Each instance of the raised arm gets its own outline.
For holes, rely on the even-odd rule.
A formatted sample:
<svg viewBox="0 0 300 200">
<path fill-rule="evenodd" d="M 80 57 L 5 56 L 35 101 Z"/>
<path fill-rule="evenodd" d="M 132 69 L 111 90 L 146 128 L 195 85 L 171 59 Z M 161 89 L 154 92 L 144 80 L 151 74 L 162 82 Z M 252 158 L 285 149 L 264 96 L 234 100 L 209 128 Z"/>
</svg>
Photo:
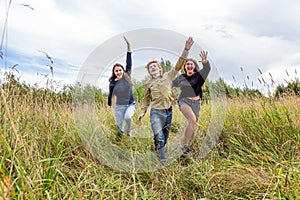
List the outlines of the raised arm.
<svg viewBox="0 0 300 200">
<path fill-rule="evenodd" d="M 200 55 L 201 59 L 200 63 L 201 62 L 203 63 L 201 64 L 206 64 L 208 62 L 207 58 L 208 52 L 206 51 L 201 51 L 199 55 Z"/>
<path fill-rule="evenodd" d="M 184 49 L 181 55 L 177 61 L 174 68 L 168 72 L 167 73 L 168 78 L 173 80 L 176 75 L 181 69 L 185 64 L 187 56 L 188 56 L 189 51 L 192 46 L 194 42 L 192 37 L 189 37 L 186 41 Z"/>
<path fill-rule="evenodd" d="M 131 53 L 132 55 L 131 49 L 131 45 L 127 38 L 124 36 L 123 37 L 127 45 L 127 49 L 126 60 L 126 67 L 125 71 L 130 75 L 131 75 L 132 61 Z"/>
<path fill-rule="evenodd" d="M 186 41 L 185 46 L 185 50 L 189 51 L 192 46 L 194 42 L 192 37 L 189 37 Z"/>
<path fill-rule="evenodd" d="M 127 38 L 124 36 L 123 37 L 127 45 L 127 52 L 131 52 L 131 45 Z"/>
<path fill-rule="evenodd" d="M 201 61 L 200 61 L 203 65 L 203 67 L 199 72 L 204 80 L 206 80 L 207 77 L 211 69 L 210 63 L 208 61 L 207 56 L 208 52 L 206 51 L 201 51 L 199 55 L 200 55 L 201 59 Z"/>
<path fill-rule="evenodd" d="M 188 54 L 188 53 L 194 42 L 192 37 L 190 37 L 186 40 L 185 47 L 175 66 L 175 69 L 177 72 L 181 70 L 180 69 L 184 66 L 186 58 L 187 58 Z"/>
</svg>

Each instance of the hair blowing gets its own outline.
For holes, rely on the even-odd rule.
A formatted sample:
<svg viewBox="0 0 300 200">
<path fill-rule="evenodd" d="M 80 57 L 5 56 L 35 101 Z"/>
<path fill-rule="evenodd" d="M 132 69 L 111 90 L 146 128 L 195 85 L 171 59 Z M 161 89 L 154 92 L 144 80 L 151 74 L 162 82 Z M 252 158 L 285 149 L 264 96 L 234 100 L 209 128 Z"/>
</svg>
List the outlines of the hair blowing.
<svg viewBox="0 0 300 200">
<path fill-rule="evenodd" d="M 197 61 L 195 59 L 191 58 L 187 58 L 186 61 L 185 65 L 188 61 L 192 61 L 194 63 L 195 69 L 194 67 L 194 72 L 198 71 L 199 69 L 200 71 L 200 68 Z M 184 66 L 184 71 L 186 74 L 186 70 Z"/>
<path fill-rule="evenodd" d="M 123 70 L 124 71 L 123 76 L 126 80 L 127 81 L 131 84 L 129 85 L 133 85 L 133 81 L 131 79 L 130 75 L 127 73 L 126 72 L 124 68 L 121 64 L 117 63 L 115 64 L 114 65 L 112 69 L 112 74 L 109 79 L 109 83 L 110 82 L 116 79 L 117 77 L 114 72 L 115 67 L 121 67 Z"/>
</svg>

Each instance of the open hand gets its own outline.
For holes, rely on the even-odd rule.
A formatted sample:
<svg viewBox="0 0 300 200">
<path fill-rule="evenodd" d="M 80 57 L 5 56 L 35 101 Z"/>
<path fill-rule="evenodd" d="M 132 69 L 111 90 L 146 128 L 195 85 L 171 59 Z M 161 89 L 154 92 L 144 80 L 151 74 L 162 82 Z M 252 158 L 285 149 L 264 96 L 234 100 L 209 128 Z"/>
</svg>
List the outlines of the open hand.
<svg viewBox="0 0 300 200">
<path fill-rule="evenodd" d="M 186 50 L 190 50 L 190 49 L 194 42 L 192 37 L 189 37 L 186 41 L 185 48 Z"/>
<path fill-rule="evenodd" d="M 130 43 L 126 37 L 124 35 L 123 37 L 127 45 L 127 51 L 130 52 L 131 51 L 131 47 Z"/>
<path fill-rule="evenodd" d="M 206 64 L 208 62 L 207 57 L 208 52 L 206 51 L 201 51 L 200 54 L 199 54 L 202 60 L 199 62 L 203 62 L 201 63 Z"/>
</svg>

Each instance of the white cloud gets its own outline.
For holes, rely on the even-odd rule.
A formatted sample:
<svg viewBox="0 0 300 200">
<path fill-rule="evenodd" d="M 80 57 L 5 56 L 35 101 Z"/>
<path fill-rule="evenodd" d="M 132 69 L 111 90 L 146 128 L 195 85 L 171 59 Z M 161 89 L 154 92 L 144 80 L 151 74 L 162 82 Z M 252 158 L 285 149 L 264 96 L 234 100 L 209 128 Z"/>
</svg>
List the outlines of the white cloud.
<svg viewBox="0 0 300 200">
<path fill-rule="evenodd" d="M 12 52 L 19 52 L 24 56 L 31 56 L 36 57 L 41 56 L 37 50 L 47 51 L 54 59 L 57 72 L 63 69 L 78 71 L 67 67 L 71 65 L 80 66 L 95 48 L 112 37 L 121 33 L 137 29 L 152 27 L 172 30 L 188 36 L 193 36 L 195 40 L 203 48 L 209 51 L 210 58 L 218 68 L 221 76 L 225 78 L 228 82 L 232 82 L 232 76 L 236 76 L 238 84 L 243 84 L 243 77 L 239 67 L 245 68 L 244 74 L 251 76 L 254 80 L 259 76 L 258 67 L 264 72 L 277 74 L 284 73 L 284 69 L 291 70 L 300 66 L 299 54 L 300 50 L 299 39 L 300 29 L 297 25 L 300 19 L 298 12 L 300 8 L 300 3 L 292 0 L 283 1 L 259 0 L 231 0 L 222 2 L 217 0 L 207 1 L 191 0 L 174 2 L 170 0 L 163 0 L 158 2 L 133 0 L 129 1 L 125 0 L 100 1 L 92 0 L 83 1 L 75 0 L 24 0 L 22 3 L 31 5 L 35 10 L 20 5 L 17 1 L 13 1 L 8 20 L 8 36 L 7 40 L 8 50 Z M 1 12 L 0 21 L 1 29 L 4 25 L 5 2 L 0 5 Z M 281 77 L 273 75 L 277 80 Z M 36 60 L 31 60 L 33 66 Z"/>
</svg>

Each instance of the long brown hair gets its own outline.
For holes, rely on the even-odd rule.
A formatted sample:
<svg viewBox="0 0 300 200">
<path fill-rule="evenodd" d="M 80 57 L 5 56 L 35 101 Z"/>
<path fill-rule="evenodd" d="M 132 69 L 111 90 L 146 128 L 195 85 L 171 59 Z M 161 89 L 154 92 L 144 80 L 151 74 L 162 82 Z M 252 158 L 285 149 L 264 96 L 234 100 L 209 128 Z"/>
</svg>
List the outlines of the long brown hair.
<svg viewBox="0 0 300 200">
<path fill-rule="evenodd" d="M 127 81 L 131 84 L 129 85 L 133 85 L 133 81 L 131 79 L 130 75 L 127 74 L 124 68 L 120 63 L 116 63 L 116 65 L 115 63 L 112 69 L 112 74 L 109 79 L 109 83 L 110 82 L 116 79 L 117 77 L 114 72 L 115 67 L 121 67 L 123 70 L 123 75 L 126 80 Z"/>
</svg>

